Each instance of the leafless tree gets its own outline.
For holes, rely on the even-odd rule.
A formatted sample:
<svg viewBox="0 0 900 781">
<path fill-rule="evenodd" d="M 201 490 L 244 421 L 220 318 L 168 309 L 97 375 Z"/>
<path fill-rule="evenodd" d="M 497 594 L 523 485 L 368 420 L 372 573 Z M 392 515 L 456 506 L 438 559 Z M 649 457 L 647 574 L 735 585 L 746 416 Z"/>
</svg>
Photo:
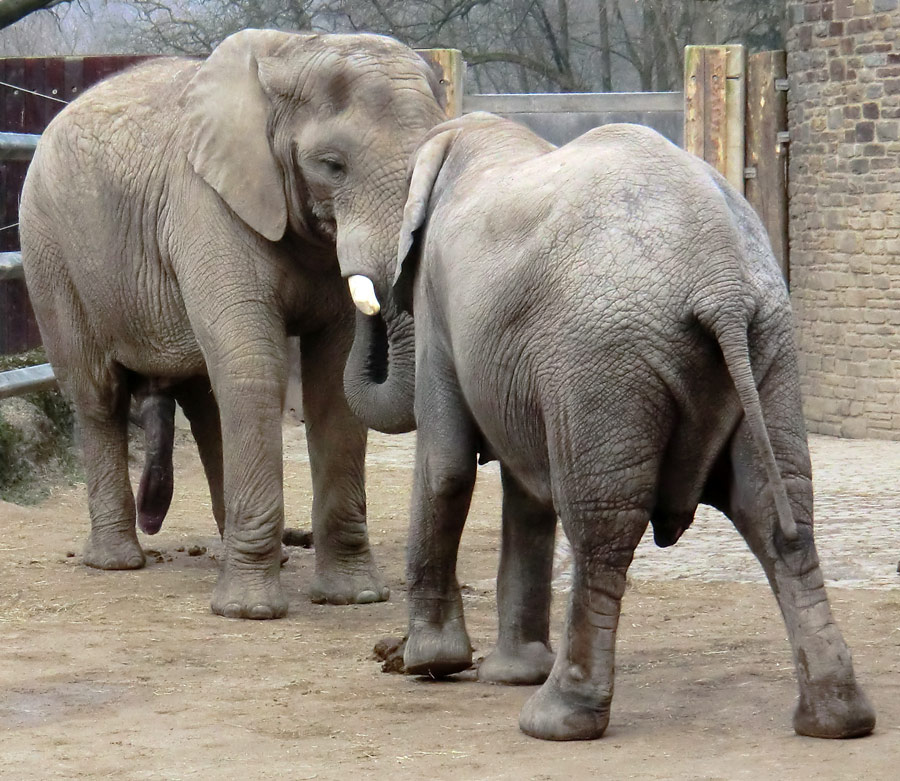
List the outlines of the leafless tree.
<svg viewBox="0 0 900 781">
<path fill-rule="evenodd" d="M 353 29 L 372 29 L 387 32 L 415 46 L 453 46 L 461 49 L 478 86 L 507 90 L 530 89 L 565 91 L 628 89 L 679 89 L 685 44 L 743 42 L 755 48 L 778 47 L 785 0 L 430 0 L 414 3 L 404 0 L 343 0 L 328 4 Z"/>
</svg>

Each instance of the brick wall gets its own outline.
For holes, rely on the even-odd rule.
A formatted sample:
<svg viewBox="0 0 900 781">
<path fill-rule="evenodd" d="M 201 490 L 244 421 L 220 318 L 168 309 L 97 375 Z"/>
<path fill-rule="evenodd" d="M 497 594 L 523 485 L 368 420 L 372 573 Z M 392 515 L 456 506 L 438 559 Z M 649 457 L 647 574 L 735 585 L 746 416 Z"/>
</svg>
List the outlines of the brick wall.
<svg viewBox="0 0 900 781">
<path fill-rule="evenodd" d="M 809 431 L 839 436 L 900 439 L 900 0 L 825 0 L 789 3 L 788 64 L 789 77 L 791 294 L 798 322 L 801 380 Z"/>
</svg>

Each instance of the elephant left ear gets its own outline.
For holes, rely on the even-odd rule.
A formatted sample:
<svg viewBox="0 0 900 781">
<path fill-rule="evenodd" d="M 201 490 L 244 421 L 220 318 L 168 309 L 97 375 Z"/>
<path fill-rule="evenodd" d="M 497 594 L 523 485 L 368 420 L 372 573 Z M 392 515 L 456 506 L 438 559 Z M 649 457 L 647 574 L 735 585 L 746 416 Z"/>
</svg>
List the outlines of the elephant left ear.
<svg viewBox="0 0 900 781">
<path fill-rule="evenodd" d="M 197 174 L 207 182 L 245 223 L 269 240 L 276 241 L 282 238 L 287 226 L 287 206 L 284 188 L 284 176 L 270 146 L 267 128 L 272 107 L 259 77 L 259 61 L 290 42 L 290 34 L 269 30 L 244 30 L 228 37 L 212 52 L 189 83 L 182 96 L 188 127 L 188 159 Z"/>
<path fill-rule="evenodd" d="M 408 196 L 404 209 L 398 247 L 397 266 L 393 283 L 393 296 L 402 310 L 412 313 L 412 291 L 421 251 L 421 231 L 425 224 L 432 191 L 452 143 L 460 133 L 458 128 L 437 133 L 423 144 L 414 155 Z"/>
</svg>

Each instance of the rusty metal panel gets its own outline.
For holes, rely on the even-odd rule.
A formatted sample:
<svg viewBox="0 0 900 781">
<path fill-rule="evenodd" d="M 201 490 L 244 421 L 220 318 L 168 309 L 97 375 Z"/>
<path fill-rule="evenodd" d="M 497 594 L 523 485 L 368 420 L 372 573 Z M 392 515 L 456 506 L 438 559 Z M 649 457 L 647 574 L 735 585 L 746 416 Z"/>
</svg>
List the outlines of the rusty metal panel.
<svg viewBox="0 0 900 781">
<path fill-rule="evenodd" d="M 147 57 L 129 55 L 113 56 L 35 58 L 0 58 L 0 80 L 12 86 L 0 86 L 0 131 L 24 133 L 41 133 L 54 116 L 68 103 L 94 83 Z M 39 332 L 28 301 L 26 288 L 21 280 L 0 282 L 0 354 L 19 352 L 40 345 Z M 19 250 L 18 232 L 15 228 L 18 218 L 18 202 L 28 163 L 8 161 L 0 164 L 0 230 L 0 252 Z"/>
</svg>

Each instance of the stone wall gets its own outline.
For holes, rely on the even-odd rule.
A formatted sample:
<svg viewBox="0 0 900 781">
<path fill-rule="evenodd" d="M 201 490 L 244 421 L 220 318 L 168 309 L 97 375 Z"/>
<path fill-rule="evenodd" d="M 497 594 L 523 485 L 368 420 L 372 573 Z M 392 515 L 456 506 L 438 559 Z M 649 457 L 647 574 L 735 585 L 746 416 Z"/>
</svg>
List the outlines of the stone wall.
<svg viewBox="0 0 900 781">
<path fill-rule="evenodd" d="M 791 294 L 798 323 L 802 392 L 810 431 L 838 436 L 900 439 L 900 8 L 897 0 L 825 0 L 789 3 L 788 64 L 789 81 Z"/>
</svg>

